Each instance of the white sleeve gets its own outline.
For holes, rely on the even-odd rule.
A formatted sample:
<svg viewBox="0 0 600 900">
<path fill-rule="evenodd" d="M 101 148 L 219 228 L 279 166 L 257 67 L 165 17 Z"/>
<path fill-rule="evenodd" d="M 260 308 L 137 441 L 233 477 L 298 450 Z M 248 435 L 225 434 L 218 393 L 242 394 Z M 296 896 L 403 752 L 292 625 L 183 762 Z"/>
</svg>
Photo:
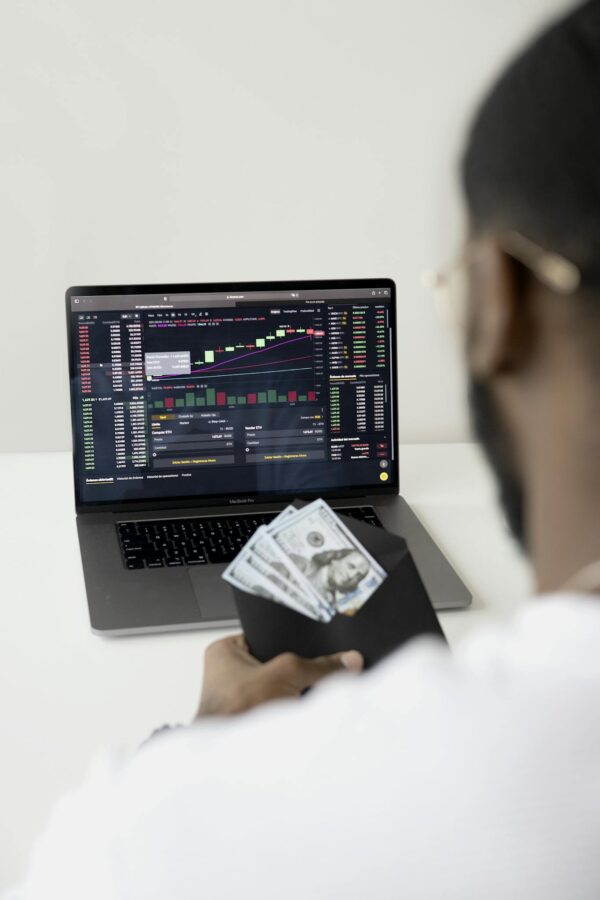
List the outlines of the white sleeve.
<svg viewBox="0 0 600 900">
<path fill-rule="evenodd" d="M 453 656 L 430 640 L 418 640 L 366 675 L 333 677 L 301 701 L 270 704 L 231 720 L 213 720 L 154 739 L 128 762 L 99 761 L 83 786 L 59 805 L 33 856 L 30 872 L 19 900 L 187 900 L 231 898 L 241 895 L 269 900 L 396 898 L 462 900 L 467 897 L 596 900 L 600 883 L 600 767 L 595 749 L 600 743 L 600 663 L 597 652 L 600 619 L 592 635 L 589 622 L 566 642 L 580 641 L 576 650 L 565 650 L 566 620 L 559 618 L 554 629 L 535 627 L 533 640 L 500 634 L 480 638 L 484 651 L 473 648 Z"/>
<path fill-rule="evenodd" d="M 7 894 L 1 900 L 49 900 L 49 898 L 99 900 L 115 900 L 119 895 L 115 888 L 112 863 L 112 837 L 114 825 L 116 778 L 121 764 L 116 756 L 102 754 L 93 761 L 82 785 L 64 796 L 54 809 L 47 827 L 34 846 L 27 875 L 24 883 Z"/>
</svg>

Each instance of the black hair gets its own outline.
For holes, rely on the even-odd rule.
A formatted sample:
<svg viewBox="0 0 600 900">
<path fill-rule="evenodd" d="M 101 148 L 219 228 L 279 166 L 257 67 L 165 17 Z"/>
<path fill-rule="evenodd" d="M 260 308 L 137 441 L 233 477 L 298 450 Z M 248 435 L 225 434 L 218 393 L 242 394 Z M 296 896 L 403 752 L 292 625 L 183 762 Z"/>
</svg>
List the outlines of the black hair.
<svg viewBox="0 0 600 900">
<path fill-rule="evenodd" d="M 470 130 L 462 162 L 462 178 L 472 229 L 478 231 L 517 230 L 549 251 L 560 253 L 578 265 L 582 273 L 582 285 L 600 289 L 600 0 L 590 0 L 550 27 L 518 56 L 490 91 L 477 113 Z"/>
</svg>

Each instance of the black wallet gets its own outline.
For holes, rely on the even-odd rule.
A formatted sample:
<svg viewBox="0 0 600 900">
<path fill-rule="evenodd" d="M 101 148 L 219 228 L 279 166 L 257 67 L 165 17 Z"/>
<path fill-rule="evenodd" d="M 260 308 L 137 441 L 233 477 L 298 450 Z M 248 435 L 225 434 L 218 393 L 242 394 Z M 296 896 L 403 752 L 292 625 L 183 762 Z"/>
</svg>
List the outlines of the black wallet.
<svg viewBox="0 0 600 900">
<path fill-rule="evenodd" d="M 327 623 L 316 621 L 277 602 L 233 588 L 235 600 L 243 631 L 251 653 L 262 663 L 283 652 L 293 652 L 305 657 L 314 657 L 352 649 L 360 651 L 364 657 L 365 668 L 369 668 L 402 644 L 420 634 L 430 634 L 446 640 L 435 612 L 404 539 L 371 525 L 341 516 L 348 528 L 387 572 L 387 578 L 354 615 L 337 614 Z"/>
</svg>

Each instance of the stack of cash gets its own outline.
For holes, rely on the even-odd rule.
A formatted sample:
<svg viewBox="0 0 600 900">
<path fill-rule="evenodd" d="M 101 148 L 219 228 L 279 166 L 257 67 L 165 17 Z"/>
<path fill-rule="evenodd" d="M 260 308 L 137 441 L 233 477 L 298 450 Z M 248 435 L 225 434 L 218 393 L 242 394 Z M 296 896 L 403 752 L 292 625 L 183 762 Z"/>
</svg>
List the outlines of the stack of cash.
<svg viewBox="0 0 600 900">
<path fill-rule="evenodd" d="M 318 499 L 302 508 L 288 507 L 268 525 L 259 528 L 223 574 L 223 578 L 234 586 L 252 594 L 269 598 L 318 621 L 327 622 L 338 613 L 352 615 L 364 604 L 386 577 L 385 571 L 365 549 L 325 501 Z"/>
</svg>

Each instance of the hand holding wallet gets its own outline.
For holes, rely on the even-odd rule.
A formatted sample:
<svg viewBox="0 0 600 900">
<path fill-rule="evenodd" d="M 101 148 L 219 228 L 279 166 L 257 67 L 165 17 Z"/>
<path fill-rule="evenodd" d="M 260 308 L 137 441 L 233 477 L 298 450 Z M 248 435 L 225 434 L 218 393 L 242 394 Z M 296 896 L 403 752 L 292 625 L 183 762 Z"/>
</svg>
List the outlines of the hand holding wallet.
<svg viewBox="0 0 600 900">
<path fill-rule="evenodd" d="M 314 657 L 352 648 L 362 652 L 367 668 L 407 640 L 419 634 L 444 635 L 404 539 L 372 526 L 336 515 L 322 499 L 299 508 L 291 505 L 270 525 L 258 531 L 223 575 L 234 587 L 234 595 L 246 639 L 252 654 L 263 662 L 284 651 L 291 651 L 303 656 Z"/>
</svg>

